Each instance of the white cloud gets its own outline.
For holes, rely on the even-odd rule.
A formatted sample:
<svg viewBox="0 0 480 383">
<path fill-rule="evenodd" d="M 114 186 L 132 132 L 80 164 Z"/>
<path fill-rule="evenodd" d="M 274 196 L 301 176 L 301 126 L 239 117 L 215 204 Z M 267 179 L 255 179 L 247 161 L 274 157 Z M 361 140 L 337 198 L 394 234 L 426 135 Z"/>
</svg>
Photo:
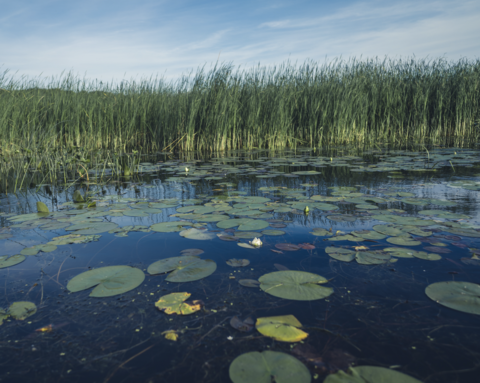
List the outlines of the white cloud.
<svg viewBox="0 0 480 383">
<path fill-rule="evenodd" d="M 254 23 L 247 19 L 237 20 L 233 14 L 226 20 L 225 15 L 191 12 L 166 13 L 150 4 L 127 11 L 98 16 L 83 23 L 58 20 L 58 24 L 38 22 L 38 26 L 28 34 L 17 37 L 0 28 L 0 65 L 18 73 L 36 76 L 42 72 L 46 75 L 58 75 L 63 70 L 70 70 L 106 81 L 116 78 L 147 77 L 158 74 L 174 78 L 206 64 L 206 70 L 216 62 L 221 51 L 220 61 L 248 67 L 260 63 L 264 65 L 277 65 L 287 60 L 302 62 L 307 58 L 321 61 L 338 57 L 390 57 L 411 56 L 436 58 L 442 56 L 453 59 L 463 57 L 478 58 L 480 50 L 480 4 L 474 1 L 453 2 L 440 0 L 417 2 L 411 1 L 387 2 L 374 1 L 358 2 L 329 13 L 299 18 L 291 17 L 275 20 L 258 20 Z M 17 16 L 5 15 L 12 22 Z"/>
</svg>

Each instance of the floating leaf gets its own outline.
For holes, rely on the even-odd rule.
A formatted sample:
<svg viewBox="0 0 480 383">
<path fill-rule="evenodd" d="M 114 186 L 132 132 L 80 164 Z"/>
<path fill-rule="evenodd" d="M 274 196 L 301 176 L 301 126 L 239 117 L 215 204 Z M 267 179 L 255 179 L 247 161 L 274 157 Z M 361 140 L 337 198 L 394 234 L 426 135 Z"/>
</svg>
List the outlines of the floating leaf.
<svg viewBox="0 0 480 383">
<path fill-rule="evenodd" d="M 253 219 L 247 218 L 236 218 L 234 219 L 230 219 L 218 222 L 217 227 L 224 229 L 233 228 L 238 226 L 238 230 L 243 231 L 247 231 L 260 230 L 265 228 L 269 226 L 268 222 L 260 220 Z"/>
<path fill-rule="evenodd" d="M 37 209 L 38 213 L 48 213 L 50 212 L 46 204 L 40 201 L 37 201 L 36 204 Z"/>
<path fill-rule="evenodd" d="M 171 271 L 171 273 L 167 276 L 166 281 L 173 282 L 188 282 L 198 280 L 206 277 L 212 274 L 216 269 L 216 263 L 211 260 L 203 260 L 196 256 L 181 256 L 177 257 L 172 257 L 157 261 L 150 265 L 147 269 L 148 273 L 153 275 L 166 273 Z"/>
<path fill-rule="evenodd" d="M 19 254 L 11 256 L 6 255 L 4 256 L 0 256 L 0 269 L 10 267 L 18 264 L 24 261 L 26 256 Z"/>
<path fill-rule="evenodd" d="M 188 222 L 184 221 L 173 221 L 171 222 L 165 222 L 152 225 L 150 228 L 152 231 L 161 232 L 179 232 L 185 229 L 185 226 L 192 226 L 192 224 Z"/>
<path fill-rule="evenodd" d="M 290 271 L 279 271 L 266 274 L 259 278 L 260 288 L 271 295 L 281 298 L 295 300 L 308 301 L 326 298 L 333 293 L 333 289 L 317 285 L 329 282 L 324 277 L 311 273 L 300 271 Z"/>
<path fill-rule="evenodd" d="M 371 366 L 360 366 L 356 367 L 350 367 L 347 373 L 342 370 L 327 376 L 323 383 L 388 383 L 421 383 L 420 381 L 407 375 L 395 370 L 386 368 Z"/>
<path fill-rule="evenodd" d="M 73 200 L 77 203 L 85 202 L 85 201 L 80 191 L 79 190 L 75 190 L 73 196 Z"/>
<path fill-rule="evenodd" d="M 311 250 L 316 248 L 315 246 L 309 243 L 302 243 L 298 244 L 299 247 L 306 250 Z"/>
<path fill-rule="evenodd" d="M 355 252 L 351 250 L 343 248 L 333 247 L 328 247 L 324 250 L 329 256 L 337 260 L 345 262 L 350 262 L 354 260 L 355 258 Z"/>
<path fill-rule="evenodd" d="M 98 239 L 102 236 L 96 235 L 88 235 L 72 234 L 68 234 L 70 235 L 66 235 L 53 238 L 48 244 L 54 245 L 56 246 L 70 244 L 75 244 L 88 243 L 92 241 L 98 241 Z"/>
<path fill-rule="evenodd" d="M 296 251 L 300 249 L 300 247 L 294 244 L 288 243 L 280 243 L 275 245 L 276 248 L 281 250 L 288 251 Z"/>
<path fill-rule="evenodd" d="M 213 239 L 216 235 L 205 230 L 199 230 L 195 228 L 189 228 L 191 229 L 184 230 L 180 232 L 180 236 L 190 239 L 197 240 L 208 240 Z"/>
<path fill-rule="evenodd" d="M 390 256 L 389 254 L 385 254 L 378 252 L 369 251 L 366 251 L 362 252 L 358 252 L 355 254 L 355 258 L 357 262 L 357 263 L 365 265 L 379 264 L 383 264 L 389 261 L 390 260 Z"/>
<path fill-rule="evenodd" d="M 87 271 L 76 276 L 69 281 L 67 285 L 67 289 L 72 292 L 76 292 L 88 289 L 94 286 L 96 286 L 90 294 L 91 297 L 108 297 L 124 293 L 134 289 L 140 285 L 144 280 L 145 276 L 142 270 L 128 266 L 122 266 L 109 266 Z"/>
<path fill-rule="evenodd" d="M 426 295 L 431 299 L 440 304 L 455 310 L 473 314 L 480 315 L 480 285 L 468 282 L 463 282 L 449 281 L 447 282 L 439 282 L 429 285 L 425 290 Z"/>
<path fill-rule="evenodd" d="M 281 316 L 258 318 L 255 325 L 256 329 L 262 334 L 279 341 L 288 342 L 298 342 L 306 338 L 309 334 L 299 329 L 303 325 L 292 315 L 287 315 L 285 316 Z"/>
<path fill-rule="evenodd" d="M 283 265 L 276 263 L 275 262 L 274 266 L 277 270 L 282 271 L 290 270 L 289 268 Z"/>
<path fill-rule="evenodd" d="M 249 244 L 243 243 L 237 243 L 238 246 L 249 249 L 256 249 L 258 248 Z"/>
<path fill-rule="evenodd" d="M 257 232 L 235 232 L 234 235 L 235 237 L 243 239 L 252 239 L 260 236 L 261 235 Z"/>
<path fill-rule="evenodd" d="M 199 300 L 192 301 L 191 303 L 185 302 L 192 294 L 185 292 L 180 293 L 172 293 L 161 297 L 155 304 L 155 305 L 159 310 L 164 312 L 169 315 L 173 314 L 184 315 L 189 315 L 200 310 L 203 304 L 203 302 Z"/>
<path fill-rule="evenodd" d="M 258 287 L 260 286 L 260 282 L 256 280 L 248 279 L 242 279 L 238 281 L 240 285 L 244 286 L 245 287 Z"/>
<path fill-rule="evenodd" d="M 22 255 L 32 256 L 37 255 L 39 251 L 46 252 L 51 252 L 57 249 L 56 245 L 49 243 L 51 244 L 46 244 L 36 245 L 28 248 L 24 248 L 20 253 Z"/>
<path fill-rule="evenodd" d="M 238 330 L 243 332 L 247 332 L 251 331 L 254 327 L 254 323 L 253 318 L 249 317 L 242 321 L 238 316 L 234 316 L 230 321 L 230 325 L 234 328 Z"/>
<path fill-rule="evenodd" d="M 237 357 L 231 364 L 229 370 L 230 379 L 235 383 L 271 383 L 273 380 L 278 383 L 311 383 L 311 377 L 310 373 L 303 363 L 292 356 L 281 352 L 269 351 L 258 352 L 254 351 L 243 354 Z"/>
<path fill-rule="evenodd" d="M 20 302 L 15 302 L 11 304 L 7 312 L 7 314 L 14 318 L 15 319 L 19 320 L 23 320 L 32 315 L 36 313 L 37 309 L 35 304 L 31 302 L 25 301 L 18 301 Z"/>
<path fill-rule="evenodd" d="M 178 337 L 178 333 L 176 331 L 172 330 L 168 330 L 160 334 L 164 335 L 165 339 L 173 341 L 177 341 Z"/>
<path fill-rule="evenodd" d="M 397 236 L 399 237 L 393 237 L 387 238 L 387 242 L 397 245 L 406 246 L 417 246 L 421 244 L 421 243 L 422 242 L 411 239 L 411 237 Z"/>
<path fill-rule="evenodd" d="M 424 249 L 431 252 L 447 254 L 451 252 L 452 251 L 444 247 L 434 246 L 425 246 Z"/>
<path fill-rule="evenodd" d="M 309 233 L 312 234 L 316 236 L 332 236 L 333 234 L 333 233 L 325 229 L 321 228 L 314 228 L 312 232 Z"/>
<path fill-rule="evenodd" d="M 225 262 L 230 266 L 235 267 L 242 267 L 246 266 L 250 264 L 250 261 L 247 259 L 229 259 L 229 260 Z"/>
</svg>

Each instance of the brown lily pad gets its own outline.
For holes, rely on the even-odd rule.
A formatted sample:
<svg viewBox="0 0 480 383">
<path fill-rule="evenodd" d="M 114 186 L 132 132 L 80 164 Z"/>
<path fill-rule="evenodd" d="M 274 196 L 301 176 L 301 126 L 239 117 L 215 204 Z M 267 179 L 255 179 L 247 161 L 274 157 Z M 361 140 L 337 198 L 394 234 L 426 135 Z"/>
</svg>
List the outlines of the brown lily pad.
<svg viewBox="0 0 480 383">
<path fill-rule="evenodd" d="M 300 249 L 300 247 L 294 244 L 288 243 L 280 243 L 275 245 L 276 248 L 285 251 L 296 251 Z"/>
</svg>

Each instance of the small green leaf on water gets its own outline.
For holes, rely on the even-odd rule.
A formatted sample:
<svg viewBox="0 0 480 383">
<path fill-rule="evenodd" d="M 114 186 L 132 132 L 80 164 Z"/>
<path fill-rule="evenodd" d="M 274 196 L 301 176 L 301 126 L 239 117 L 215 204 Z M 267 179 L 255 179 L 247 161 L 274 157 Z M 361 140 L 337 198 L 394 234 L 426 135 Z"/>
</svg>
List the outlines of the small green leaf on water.
<svg viewBox="0 0 480 383">
<path fill-rule="evenodd" d="M 73 200 L 77 203 L 85 202 L 85 201 L 80 191 L 76 189 L 73 195 Z"/>
<path fill-rule="evenodd" d="M 4 256 L 0 256 L 0 269 L 16 265 L 24 261 L 26 256 L 19 254 L 16 255 L 10 256 L 6 255 Z"/>
<path fill-rule="evenodd" d="M 243 354 L 237 357 L 231 364 L 229 370 L 230 379 L 235 383 L 271 383 L 273 380 L 278 383 L 311 383 L 311 376 L 307 367 L 297 359 L 290 355 L 284 353 L 272 351 L 267 351 L 259 352 L 255 351 Z"/>
<path fill-rule="evenodd" d="M 195 240 L 208 240 L 212 239 L 216 236 L 215 233 L 211 233 L 206 230 L 199 230 L 195 228 L 189 228 L 191 229 L 184 230 L 180 232 L 180 236 L 190 239 Z"/>
<path fill-rule="evenodd" d="M 258 287 L 260 286 L 260 282 L 256 280 L 248 279 L 242 279 L 238 281 L 240 285 L 244 286 L 245 287 Z"/>
<path fill-rule="evenodd" d="M 31 302 L 25 301 L 18 301 L 20 302 L 15 302 L 11 304 L 7 312 L 7 314 L 14 318 L 15 319 L 19 320 L 23 320 L 32 315 L 36 313 L 37 309 L 35 304 Z"/>
<path fill-rule="evenodd" d="M 298 342 L 306 338 L 309 334 L 299 329 L 303 325 L 292 315 L 287 315 L 285 316 L 265 317 L 257 319 L 255 326 L 260 333 L 279 341 L 288 342 Z"/>
<path fill-rule="evenodd" d="M 202 306 L 202 302 L 198 300 L 192 301 L 191 303 L 185 302 L 192 294 L 185 292 L 181 292 L 179 293 L 172 293 L 161 297 L 155 304 L 155 305 L 159 310 L 164 312 L 169 315 L 173 314 L 184 315 L 189 315 L 195 312 L 200 310 Z"/>
<path fill-rule="evenodd" d="M 40 201 L 37 201 L 36 204 L 38 213 L 49 213 L 49 210 L 46 204 Z"/>
<path fill-rule="evenodd" d="M 229 260 L 225 262 L 230 266 L 235 267 L 242 267 L 246 266 L 250 264 L 250 261 L 247 259 L 229 259 Z"/>
<path fill-rule="evenodd" d="M 425 292 L 429 298 L 442 305 L 455 310 L 473 314 L 480 315 L 480 285 L 475 283 L 455 281 L 448 281 L 446 282 L 440 282 L 434 283 L 426 287 Z"/>
<path fill-rule="evenodd" d="M 359 366 L 357 367 L 350 367 L 347 372 L 340 370 L 333 374 L 327 376 L 323 383 L 401 383 L 421 383 L 420 381 L 398 371 L 386 368 L 373 366 Z"/>
<path fill-rule="evenodd" d="M 144 281 L 145 277 L 144 273 L 140 269 L 122 265 L 120 266 L 112 266 L 102 267 L 97 269 L 89 270 L 76 276 L 69 281 L 67 285 L 67 289 L 72 292 L 76 292 L 88 289 L 92 287 L 96 286 L 90 294 L 91 297 L 108 297 L 124 293 L 134 289 L 140 285 Z"/>
<path fill-rule="evenodd" d="M 172 257 L 157 261 L 150 265 L 147 270 L 149 274 L 155 275 L 170 272 L 172 272 L 167 276 L 166 281 L 173 282 L 188 282 L 198 280 L 206 277 L 212 274 L 216 269 L 216 263 L 211 260 L 203 260 L 196 256 L 180 256 L 178 257 Z"/>
<path fill-rule="evenodd" d="M 260 288 L 266 292 L 274 296 L 285 299 L 308 301 L 326 298 L 333 293 L 333 289 L 331 288 L 320 286 L 318 284 L 327 283 L 327 279 L 321 276 L 308 272 L 288 270 L 289 271 L 279 271 L 266 274 L 259 278 Z"/>
</svg>

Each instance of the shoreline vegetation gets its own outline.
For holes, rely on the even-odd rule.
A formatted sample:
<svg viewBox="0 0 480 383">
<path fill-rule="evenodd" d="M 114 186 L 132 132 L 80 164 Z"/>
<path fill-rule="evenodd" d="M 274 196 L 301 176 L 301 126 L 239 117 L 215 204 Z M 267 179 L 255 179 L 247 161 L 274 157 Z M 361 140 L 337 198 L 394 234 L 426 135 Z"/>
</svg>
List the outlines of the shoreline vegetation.
<svg viewBox="0 0 480 383">
<path fill-rule="evenodd" d="M 437 144 L 477 140 L 480 136 L 480 60 L 411 59 L 395 60 L 339 60 L 322 64 L 311 61 L 296 66 L 288 62 L 276 67 L 235 68 L 232 64 L 221 64 L 208 71 L 201 68 L 195 73 L 170 82 L 163 79 L 142 79 L 109 84 L 77 78 L 72 73 L 49 79 L 16 78 L 5 71 L 0 74 L 0 147 L 3 156 L 27 150 L 47 152 L 82 146 L 85 150 L 142 151 L 214 151 L 261 148 L 277 149 L 287 147 L 361 143 L 366 144 L 411 142 Z"/>
</svg>

